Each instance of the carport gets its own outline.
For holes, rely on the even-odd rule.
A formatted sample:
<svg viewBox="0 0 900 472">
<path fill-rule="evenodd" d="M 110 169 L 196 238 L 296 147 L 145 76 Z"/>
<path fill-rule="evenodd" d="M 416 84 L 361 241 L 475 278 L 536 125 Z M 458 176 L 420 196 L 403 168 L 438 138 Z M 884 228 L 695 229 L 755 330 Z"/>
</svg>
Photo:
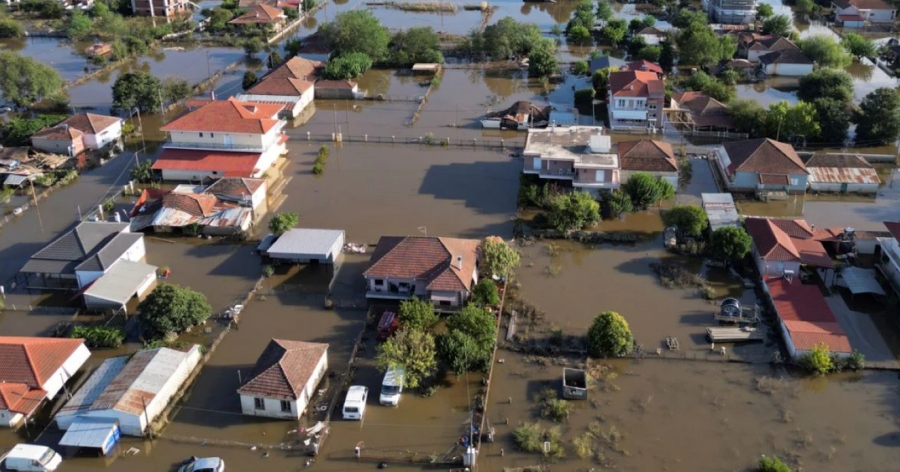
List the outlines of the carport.
<svg viewBox="0 0 900 472">
<path fill-rule="evenodd" d="M 125 307 L 133 297 L 141 298 L 153 288 L 156 281 L 156 275 L 157 267 L 143 263 L 124 260 L 115 264 L 109 271 L 86 288 L 83 294 L 86 308 L 91 309 L 105 309 L 109 308 L 117 310 Z"/>
<path fill-rule="evenodd" d="M 298 264 L 335 264 L 343 248 L 345 236 L 342 230 L 294 228 L 282 234 L 265 250 L 270 258 L 274 260 Z"/>
<path fill-rule="evenodd" d="M 60 441 L 58 445 L 80 449 L 83 448 L 96 449 L 103 455 L 107 455 L 119 441 L 121 434 L 118 421 L 114 419 L 96 418 L 83 417 L 75 420 L 68 429 Z"/>
<path fill-rule="evenodd" d="M 874 269 L 864 269 L 856 267 L 849 267 L 844 269 L 840 272 L 838 285 L 849 289 L 853 297 L 858 294 L 867 293 L 884 296 L 885 292 L 878 281 Z"/>
</svg>

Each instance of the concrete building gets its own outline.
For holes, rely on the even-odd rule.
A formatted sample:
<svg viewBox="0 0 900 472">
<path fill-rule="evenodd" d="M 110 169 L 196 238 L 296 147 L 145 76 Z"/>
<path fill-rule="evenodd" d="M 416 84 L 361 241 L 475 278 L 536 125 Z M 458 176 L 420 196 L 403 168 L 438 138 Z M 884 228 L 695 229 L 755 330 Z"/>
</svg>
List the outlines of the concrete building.
<svg viewBox="0 0 900 472">
<path fill-rule="evenodd" d="M 837 24 L 847 27 L 864 27 L 866 23 L 881 24 L 890 24 L 894 22 L 896 18 L 896 8 L 882 0 L 832 0 L 832 6 Z"/>
<path fill-rule="evenodd" d="M 888 237 L 878 237 L 877 240 L 878 249 L 876 249 L 876 267 L 885 277 L 889 282 L 895 294 L 900 296 L 900 222 L 883 222 L 892 236 Z"/>
<path fill-rule="evenodd" d="M 346 236 L 343 230 L 294 228 L 277 237 L 273 244 L 266 251 L 268 256 L 274 260 L 284 262 L 302 264 L 335 264 L 341 254 Z"/>
<path fill-rule="evenodd" d="M 800 266 L 804 265 L 818 270 L 827 284 L 833 276 L 834 263 L 819 239 L 831 235 L 815 229 L 802 219 L 784 219 L 749 217 L 744 220 L 745 228 L 753 240 L 752 254 L 758 270 L 762 277 L 778 277 L 788 274 L 799 275 Z"/>
<path fill-rule="evenodd" d="M 808 75 L 812 73 L 815 65 L 815 62 L 798 49 L 785 49 L 785 50 L 770 52 L 759 57 L 760 68 L 768 75 L 773 76 L 800 77 Z"/>
<path fill-rule="evenodd" d="M 454 309 L 464 305 L 478 279 L 478 262 L 480 241 L 467 239 L 410 236 L 406 237 L 381 237 L 372 255 L 369 268 L 363 273 L 367 288 L 366 297 L 372 299 L 406 300 L 414 297 L 429 300 L 438 308 Z"/>
<path fill-rule="evenodd" d="M 805 165 L 790 144 L 778 142 L 770 139 L 755 139 L 725 143 L 714 152 L 713 157 L 721 177 L 731 192 L 756 192 L 781 191 L 794 194 L 806 192 L 809 173 Z"/>
<path fill-rule="evenodd" d="M 286 105 L 282 103 L 243 102 L 233 98 L 221 101 L 209 101 L 164 125 L 161 130 L 169 133 L 162 153 L 153 164 L 153 169 L 161 173 L 163 180 L 200 182 L 223 177 L 241 177 L 260 178 L 272 168 L 278 158 L 287 152 L 286 147 L 287 137 L 283 131 L 286 121 L 280 117 Z"/>
<path fill-rule="evenodd" d="M 199 345 L 194 345 L 185 352 L 167 348 L 158 348 L 140 351 L 132 355 L 107 359 L 60 410 L 54 418 L 60 430 L 68 430 L 74 423 L 84 420 L 96 422 L 103 420 L 107 421 L 111 430 L 117 424 L 123 435 L 140 436 L 144 435 L 149 424 L 155 421 L 167 408 L 176 394 L 197 366 L 202 356 Z"/>
<path fill-rule="evenodd" d="M 0 396 L 0 427 L 18 427 L 35 413 L 45 400 L 53 400 L 66 384 L 86 362 L 90 354 L 82 339 L 25 337 L 0 336 Z"/>
<path fill-rule="evenodd" d="M 135 16 L 166 17 L 171 17 L 190 11 L 189 2 L 186 0 L 131 0 L 131 4 L 132 10 Z"/>
<path fill-rule="evenodd" d="M 656 71 L 632 70 L 609 73 L 609 81 L 607 103 L 610 127 L 614 131 L 618 129 L 653 129 L 662 126 L 665 92 L 664 83 Z"/>
<path fill-rule="evenodd" d="M 583 126 L 570 127 L 552 127 L 544 129 L 529 129 L 523 154 L 524 164 L 523 173 L 536 175 L 543 179 L 571 181 L 573 187 L 597 195 L 601 189 L 618 189 L 621 180 L 620 175 L 619 156 L 611 150 L 611 137 L 604 133 L 603 127 Z"/>
<path fill-rule="evenodd" d="M 757 1 L 756 0 L 709 0 L 707 4 L 707 12 L 712 22 L 726 24 L 745 24 L 752 23 L 755 19 Z"/>
<path fill-rule="evenodd" d="M 321 62 L 308 60 L 299 56 L 295 56 L 262 77 L 255 85 L 236 97 L 238 101 L 257 102 L 275 102 L 288 104 L 284 113 L 291 118 L 297 117 L 315 98 L 315 84 L 324 69 L 325 64 Z"/>
<path fill-rule="evenodd" d="M 861 156 L 850 154 L 816 154 L 806 161 L 806 166 L 809 173 L 809 190 L 814 192 L 853 193 L 873 194 L 878 192 L 881 181 L 876 170 Z"/>
<path fill-rule="evenodd" d="M 328 367 L 327 354 L 328 344 L 272 339 L 260 356 L 250 377 L 237 391 L 240 397 L 241 410 L 244 415 L 296 420 L 300 419 L 305 411 Z"/>
</svg>

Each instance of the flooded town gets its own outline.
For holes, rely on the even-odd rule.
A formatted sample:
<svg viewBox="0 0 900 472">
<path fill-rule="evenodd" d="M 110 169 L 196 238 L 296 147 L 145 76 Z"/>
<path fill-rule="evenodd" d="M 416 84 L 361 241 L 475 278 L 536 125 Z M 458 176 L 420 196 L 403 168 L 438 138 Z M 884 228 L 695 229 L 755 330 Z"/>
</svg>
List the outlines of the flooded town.
<svg viewBox="0 0 900 472">
<path fill-rule="evenodd" d="M 895 2 L 887 0 L 731 0 L 624 2 L 605 0 L 382 1 L 356 0 L 23 0 L 0 3 L 0 470 L 209 472 L 262 470 L 633 471 L 895 471 L 900 441 L 900 180 L 896 175 L 900 125 L 900 38 Z"/>
</svg>

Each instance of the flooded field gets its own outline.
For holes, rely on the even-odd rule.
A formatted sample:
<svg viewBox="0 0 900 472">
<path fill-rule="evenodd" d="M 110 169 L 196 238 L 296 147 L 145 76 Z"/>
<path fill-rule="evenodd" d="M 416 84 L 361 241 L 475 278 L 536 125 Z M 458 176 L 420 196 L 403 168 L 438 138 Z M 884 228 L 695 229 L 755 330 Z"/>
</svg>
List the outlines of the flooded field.
<svg viewBox="0 0 900 472">
<path fill-rule="evenodd" d="M 802 466 L 802 470 L 883 471 L 896 470 L 895 457 L 900 441 L 896 419 L 900 409 L 895 373 L 872 373 L 809 379 L 791 377 L 782 370 L 765 366 L 649 359 L 641 361 L 613 360 L 611 372 L 589 392 L 589 401 L 575 401 L 568 422 L 561 425 L 566 459 L 549 465 L 551 470 L 582 471 L 603 467 L 631 471 L 667 470 L 676 471 L 721 471 L 748 470 L 761 454 L 777 455 Z M 503 350 L 499 354 L 506 362 L 495 366 L 488 417 L 497 428 L 498 441 L 482 449 L 481 466 L 496 472 L 505 467 L 542 464 L 540 455 L 517 453 L 510 433 L 521 422 L 538 420 L 533 396 L 544 387 L 559 388 L 561 367 L 539 359 L 529 359 Z M 593 421 L 606 438 L 596 441 L 591 449 L 593 458 L 578 458 L 572 441 L 585 432 Z M 545 427 L 554 424 L 544 419 Z"/>
<path fill-rule="evenodd" d="M 27 37 L 29 38 L 5 39 L 0 40 L 0 51 L 6 51 L 15 52 L 21 55 L 33 58 L 55 69 L 65 81 L 73 81 L 85 75 L 85 67 L 89 66 L 89 61 L 78 53 L 91 45 L 90 41 L 82 41 L 74 42 L 57 38 Z"/>
</svg>

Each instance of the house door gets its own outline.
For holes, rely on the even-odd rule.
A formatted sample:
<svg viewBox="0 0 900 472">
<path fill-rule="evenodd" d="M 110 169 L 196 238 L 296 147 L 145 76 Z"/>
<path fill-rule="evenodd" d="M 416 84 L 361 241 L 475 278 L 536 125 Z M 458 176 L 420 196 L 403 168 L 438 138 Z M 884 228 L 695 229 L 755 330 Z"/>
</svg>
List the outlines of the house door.
<svg viewBox="0 0 900 472">
<path fill-rule="evenodd" d="M 840 192 L 842 194 L 843 194 L 847 193 L 848 189 L 848 183 L 844 182 L 846 183 L 841 183 Z"/>
<path fill-rule="evenodd" d="M 224 134 L 224 143 L 225 147 L 229 148 L 233 146 L 233 139 L 231 135 L 226 134 L 225 136 Z"/>
<path fill-rule="evenodd" d="M 541 168 L 541 160 L 539 157 L 535 157 L 534 159 L 533 157 L 533 169 L 536 170 L 540 170 Z"/>
</svg>

